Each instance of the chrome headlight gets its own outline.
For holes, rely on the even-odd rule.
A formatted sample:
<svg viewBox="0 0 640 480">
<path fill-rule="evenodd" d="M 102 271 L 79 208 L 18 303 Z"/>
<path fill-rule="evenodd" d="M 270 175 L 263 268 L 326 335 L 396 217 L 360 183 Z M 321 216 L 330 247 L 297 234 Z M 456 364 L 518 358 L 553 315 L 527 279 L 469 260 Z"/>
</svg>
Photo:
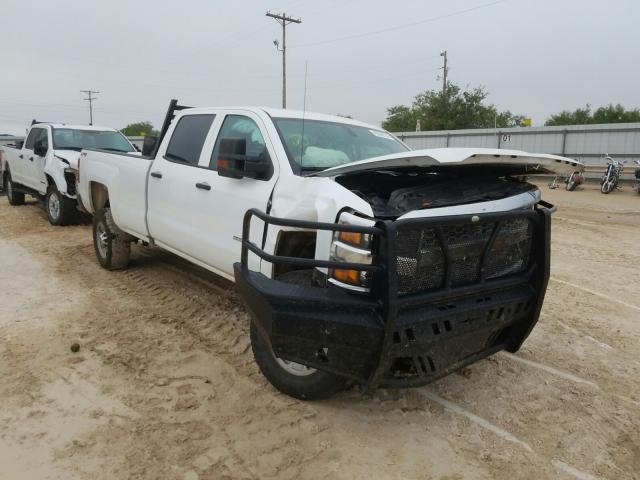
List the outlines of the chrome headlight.
<svg viewBox="0 0 640 480">
<path fill-rule="evenodd" d="M 372 243 L 372 236 L 366 233 L 346 232 L 336 231 L 333 236 L 330 253 L 330 260 L 334 261 L 365 264 L 372 264 L 372 259 L 371 247 Z M 328 281 L 336 286 L 360 292 L 366 292 L 370 291 L 371 276 L 369 272 L 347 269 L 333 268 L 328 271 Z M 345 225 L 353 225 L 369 227 L 373 227 L 376 222 L 344 212 L 340 216 L 338 223 Z"/>
</svg>

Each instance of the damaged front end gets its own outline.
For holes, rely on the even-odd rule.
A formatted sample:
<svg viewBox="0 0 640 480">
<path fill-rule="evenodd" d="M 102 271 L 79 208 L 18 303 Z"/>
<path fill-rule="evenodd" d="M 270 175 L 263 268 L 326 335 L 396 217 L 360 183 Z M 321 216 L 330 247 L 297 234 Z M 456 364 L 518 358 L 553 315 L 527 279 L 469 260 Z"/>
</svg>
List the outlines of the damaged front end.
<svg viewBox="0 0 640 480">
<path fill-rule="evenodd" d="M 537 321 L 545 294 L 549 273 L 550 215 L 552 206 L 540 200 L 533 208 L 507 211 L 413 218 L 396 218 L 398 212 L 423 200 L 406 195 L 401 201 L 385 201 L 384 212 L 373 226 L 324 223 L 275 218 L 253 208 L 244 217 L 241 262 L 234 265 L 238 291 L 246 303 L 261 334 L 269 343 L 277 357 L 350 378 L 368 388 L 416 386 L 430 382 L 500 350 L 517 351 Z M 366 235 L 370 238 L 371 263 L 358 263 L 271 255 L 250 241 L 250 224 L 254 216 L 269 225 L 318 231 L 345 232 Z M 248 256 L 250 252 L 275 265 L 293 265 L 298 267 L 365 271 L 370 281 L 366 292 L 354 294 L 332 285 L 319 287 L 290 284 L 269 278 L 262 273 L 248 270 Z M 515 182 L 507 188 L 527 189 L 526 184 Z M 484 195 L 491 195 L 484 184 Z"/>
</svg>

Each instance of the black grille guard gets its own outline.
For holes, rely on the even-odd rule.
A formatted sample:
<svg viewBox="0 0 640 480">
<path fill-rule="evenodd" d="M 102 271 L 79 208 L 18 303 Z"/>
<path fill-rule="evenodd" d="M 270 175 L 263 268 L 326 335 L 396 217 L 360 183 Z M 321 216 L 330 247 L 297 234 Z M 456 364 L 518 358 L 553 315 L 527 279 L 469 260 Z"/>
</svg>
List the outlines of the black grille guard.
<svg viewBox="0 0 640 480">
<path fill-rule="evenodd" d="M 270 343 L 277 356 L 341 375 L 357 381 L 366 388 L 381 386 L 414 386 L 430 382 L 500 350 L 517 351 L 536 324 L 543 303 L 549 276 L 551 214 L 556 207 L 541 200 L 531 210 L 379 221 L 371 227 L 278 218 L 253 208 L 246 212 L 243 222 L 241 261 L 234 265 L 237 288 L 261 333 Z M 469 285 L 452 287 L 447 248 L 444 247 L 446 281 L 443 287 L 433 291 L 399 295 L 396 248 L 394 240 L 400 226 L 433 227 L 440 236 L 445 225 L 493 222 L 497 225 L 482 254 L 479 281 Z M 313 230 L 352 232 L 372 234 L 375 240 L 372 265 L 274 255 L 266 252 L 250 240 L 251 219 L 256 216 L 267 225 Z M 270 263 L 312 268 L 318 267 L 347 269 L 372 272 L 371 292 L 367 295 L 350 294 L 338 287 L 305 287 L 280 282 L 248 268 L 249 251 Z M 502 223 L 515 218 L 527 218 L 533 225 L 532 244 L 528 267 L 522 272 L 502 278 L 488 279 L 485 274 L 487 255 L 495 240 L 495 233 Z M 434 337 L 422 324 L 447 325 L 447 312 L 439 312 L 433 307 L 457 301 L 461 307 L 456 318 L 461 321 L 457 335 Z M 389 377 L 399 355 L 415 364 L 418 374 L 407 377 Z M 328 345 L 333 361 L 329 362 L 321 355 L 309 354 L 321 345 Z M 478 343 L 472 349 L 460 350 L 460 342 Z M 413 343 L 402 334 L 423 335 Z M 480 304 L 494 294 L 494 306 Z M 428 351 L 439 352 L 434 365 Z M 491 324 L 490 336 L 485 325 Z M 420 350 L 428 352 L 421 357 Z"/>
</svg>

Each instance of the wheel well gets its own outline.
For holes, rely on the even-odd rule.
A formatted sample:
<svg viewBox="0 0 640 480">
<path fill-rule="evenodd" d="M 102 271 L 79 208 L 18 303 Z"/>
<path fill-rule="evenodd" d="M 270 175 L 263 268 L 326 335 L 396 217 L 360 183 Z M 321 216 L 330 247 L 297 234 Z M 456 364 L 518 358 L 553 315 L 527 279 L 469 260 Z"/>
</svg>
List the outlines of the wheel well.
<svg viewBox="0 0 640 480">
<path fill-rule="evenodd" d="M 48 174 L 45 175 L 47 182 L 47 191 L 49 187 L 53 185 L 57 187 L 56 183 L 55 182 L 52 177 Z"/>
<path fill-rule="evenodd" d="M 281 231 L 278 236 L 275 254 L 279 256 L 288 256 L 302 258 L 315 258 L 316 236 L 316 232 L 292 231 Z M 273 278 L 290 271 L 305 269 L 305 267 L 279 264 L 274 264 Z"/>
<path fill-rule="evenodd" d="M 94 182 L 91 182 L 90 185 L 91 205 L 93 206 L 94 212 L 100 209 L 104 208 L 109 207 L 109 195 L 107 187 L 102 184 Z"/>
</svg>

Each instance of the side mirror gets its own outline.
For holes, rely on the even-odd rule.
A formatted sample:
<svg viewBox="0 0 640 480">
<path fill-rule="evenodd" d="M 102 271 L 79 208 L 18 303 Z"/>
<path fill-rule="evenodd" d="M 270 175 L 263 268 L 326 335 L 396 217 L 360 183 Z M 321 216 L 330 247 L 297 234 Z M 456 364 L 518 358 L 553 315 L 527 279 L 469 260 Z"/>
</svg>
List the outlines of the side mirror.
<svg viewBox="0 0 640 480">
<path fill-rule="evenodd" d="M 142 156 L 152 156 L 155 150 L 158 139 L 158 137 L 153 135 L 149 135 L 144 137 L 142 151 Z"/>
<path fill-rule="evenodd" d="M 268 153 L 257 156 L 248 156 L 246 153 L 246 139 L 222 138 L 220 141 L 219 151 L 217 161 L 217 171 L 220 176 L 238 179 L 245 177 L 260 179 L 268 175 L 272 168 Z"/>
<path fill-rule="evenodd" d="M 34 154 L 41 157 L 45 156 L 47 154 L 48 148 L 42 140 L 40 140 L 34 143 Z"/>
</svg>

